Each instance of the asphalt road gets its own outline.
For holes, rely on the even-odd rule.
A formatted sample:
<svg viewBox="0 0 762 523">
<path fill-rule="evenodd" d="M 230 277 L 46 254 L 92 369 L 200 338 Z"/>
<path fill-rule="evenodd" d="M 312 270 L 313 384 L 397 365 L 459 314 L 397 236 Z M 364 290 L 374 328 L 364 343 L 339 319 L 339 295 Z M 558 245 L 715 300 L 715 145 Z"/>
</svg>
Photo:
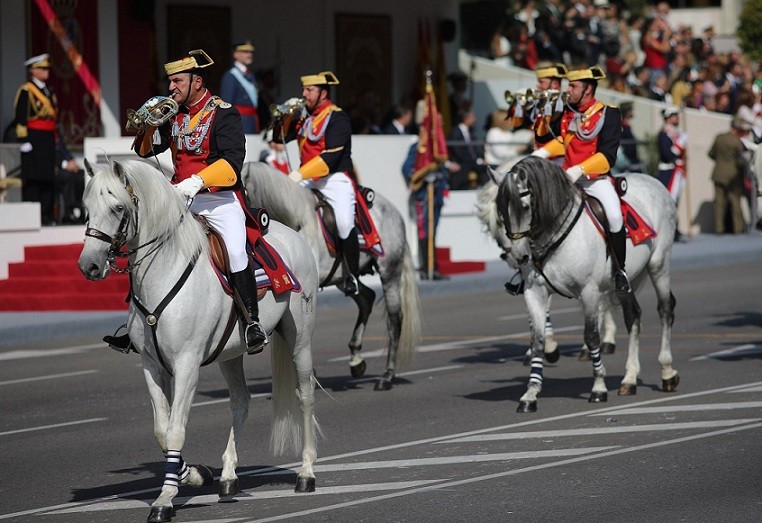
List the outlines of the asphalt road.
<svg viewBox="0 0 762 523">
<path fill-rule="evenodd" d="M 373 391 L 374 377 L 384 372 L 384 319 L 378 308 L 367 331 L 368 375 L 358 380 L 349 377 L 347 341 L 354 321 L 354 309 L 341 303 L 320 309 L 314 344 L 315 367 L 324 390 L 316 393 L 316 411 L 324 435 L 318 449 L 316 493 L 293 493 L 298 456 L 273 456 L 269 450 L 269 357 L 246 356 L 247 379 L 253 398 L 247 430 L 239 442 L 239 474 L 243 491 L 230 503 L 219 503 L 215 485 L 203 489 L 180 488 L 174 521 L 369 521 L 688 521 L 757 522 L 762 514 L 762 285 L 757 262 L 683 269 L 673 271 L 673 287 L 678 304 L 672 339 L 675 365 L 682 379 L 676 393 L 662 393 L 657 355 L 660 333 L 652 289 L 646 288 L 640 299 L 644 314 L 641 348 L 641 380 L 634 398 L 615 395 L 625 367 L 626 343 L 621 320 L 616 354 L 604 356 L 610 400 L 603 405 L 586 402 L 592 385 L 591 363 L 576 361 L 583 328 L 578 303 L 555 297 L 552 314 L 563 357 L 547 367 L 537 414 L 516 414 L 516 403 L 526 387 L 529 369 L 520 364 L 529 339 L 522 300 L 501 291 L 502 281 L 485 288 L 428 283 L 422 297 L 424 335 L 418 356 L 387 393 Z M 0 350 L 0 520 L 48 522 L 89 521 L 144 521 L 162 483 L 164 459 L 153 437 L 150 404 L 137 355 L 124 356 L 102 347 L 98 337 L 84 328 L 47 341 L 3 346 Z M 203 368 L 182 454 L 188 463 L 204 463 L 218 475 L 231 420 L 224 381 L 215 366 Z"/>
</svg>

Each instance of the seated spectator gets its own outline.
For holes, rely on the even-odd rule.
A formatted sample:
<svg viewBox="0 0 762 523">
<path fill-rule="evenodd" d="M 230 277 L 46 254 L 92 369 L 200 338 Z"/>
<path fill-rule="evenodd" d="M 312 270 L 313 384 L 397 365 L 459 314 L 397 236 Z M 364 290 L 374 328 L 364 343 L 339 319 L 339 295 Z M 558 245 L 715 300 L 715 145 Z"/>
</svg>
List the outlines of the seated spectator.
<svg viewBox="0 0 762 523">
<path fill-rule="evenodd" d="M 513 130 L 513 118 L 509 118 L 506 110 L 494 110 L 490 117 L 490 126 L 486 133 L 484 159 L 487 165 L 495 169 L 507 162 L 527 153 L 532 139 L 532 132 L 527 129 Z"/>
<path fill-rule="evenodd" d="M 398 104 L 393 106 L 387 118 L 388 120 L 382 128 L 382 133 L 388 135 L 402 135 L 409 134 L 409 129 L 412 119 L 412 111 L 409 107 Z"/>
</svg>

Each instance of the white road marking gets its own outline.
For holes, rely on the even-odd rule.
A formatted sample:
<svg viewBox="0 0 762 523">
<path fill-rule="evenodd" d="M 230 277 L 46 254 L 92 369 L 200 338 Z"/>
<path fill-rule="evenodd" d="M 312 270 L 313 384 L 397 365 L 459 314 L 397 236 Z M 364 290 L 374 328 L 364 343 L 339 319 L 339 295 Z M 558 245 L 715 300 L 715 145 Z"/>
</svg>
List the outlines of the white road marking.
<svg viewBox="0 0 762 523">
<path fill-rule="evenodd" d="M 482 345 L 514 339 L 528 338 L 530 336 L 529 331 L 507 335 L 478 338 L 435 344 L 421 346 L 417 348 L 416 352 L 422 353 L 437 352 L 441 352 L 453 350 L 461 350 L 476 345 Z M 366 352 L 362 351 L 362 356 L 368 359 L 376 357 L 381 357 L 386 355 L 386 348 Z M 554 329 L 555 333 L 575 331 L 583 330 L 583 326 L 579 325 Z M 351 356 L 342 356 L 329 359 L 329 362 L 348 361 Z"/>
<path fill-rule="evenodd" d="M 561 314 L 574 313 L 582 313 L 581 307 L 572 307 L 568 308 L 564 308 L 556 310 L 550 310 L 551 317 L 556 316 Z M 511 315 L 507 316 L 502 316 L 495 318 L 499 321 L 507 321 L 521 319 L 529 319 L 526 312 L 522 314 Z"/>
<path fill-rule="evenodd" d="M 229 403 L 230 399 L 228 395 L 224 398 L 218 399 L 193 403 L 191 406 L 194 407 L 205 406 L 217 404 L 222 403 Z M 264 393 L 260 393 L 252 394 L 251 393 L 250 398 L 270 397 L 271 392 Z"/>
<path fill-rule="evenodd" d="M 621 407 L 612 407 L 600 409 L 596 408 L 593 414 L 589 410 L 542 418 L 534 418 L 526 421 L 449 435 L 410 441 L 402 443 L 371 448 L 329 456 L 322 456 L 318 459 L 321 463 L 420 445 L 498 431 L 512 430 L 516 428 L 617 411 Z M 650 448 L 656 446 L 676 443 L 744 430 L 762 427 L 762 424 L 754 424 L 674 440 L 637 447 L 614 450 L 599 455 L 572 458 L 556 463 L 551 463 L 513 470 L 503 475 L 514 474 L 547 468 L 553 466 L 584 461 L 592 459 Z M 697 392 L 667 396 L 657 399 L 632 403 L 631 408 L 646 405 L 651 405 L 746 389 L 750 387 L 762 387 L 762 381 Z M 151 488 L 125 492 L 118 495 L 107 496 L 86 501 L 78 502 L 79 506 L 121 498 L 128 498 L 161 491 L 160 486 Z M 46 507 L 39 507 L 14 513 L 0 515 L 0 520 L 35 514 L 72 506 L 78 503 L 67 503 Z M 239 472 L 239 477 L 284 469 L 291 469 L 302 465 L 300 461 L 294 463 L 279 465 L 248 472 Z M 422 492 L 451 484 L 445 484 L 434 487 L 430 486 L 406 492 L 404 494 Z M 323 509 L 340 508 L 338 504 Z M 380 497 L 367 499 L 370 501 L 384 499 Z M 277 516 L 277 518 L 292 517 L 293 515 Z M 463 480 L 464 484 L 472 480 Z"/>
<path fill-rule="evenodd" d="M 743 389 L 730 391 L 729 391 L 725 393 L 732 394 L 737 394 L 741 393 L 746 394 L 744 393 L 762 392 L 762 386 L 758 386 L 756 387 L 751 387 Z"/>
<path fill-rule="evenodd" d="M 94 419 L 89 419 L 70 422 L 34 427 L 3 432 L 0 432 L 0 436 L 10 435 L 54 428 L 59 428 L 63 427 L 83 424 L 104 421 L 109 418 L 92 418 Z"/>
<path fill-rule="evenodd" d="M 323 512 L 380 501 L 436 490 L 446 489 L 459 486 L 502 478 L 540 470 L 570 465 L 577 463 L 664 446 L 687 442 L 749 429 L 762 428 L 762 423 L 728 429 L 670 440 L 651 443 L 632 447 L 621 448 L 600 453 L 576 457 L 558 461 L 531 466 L 520 469 L 514 469 L 476 477 L 450 481 L 430 486 L 414 488 L 409 490 L 335 504 L 302 511 L 253 520 L 250 523 L 263 523 L 301 517 Z"/>
<path fill-rule="evenodd" d="M 0 386 L 5 385 L 24 383 L 32 382 L 42 380 L 52 379 L 84 375 L 88 374 L 97 373 L 99 370 L 85 370 L 83 371 L 78 371 L 74 372 L 57 374 L 33 377 L 4 381 L 0 382 Z"/>
<path fill-rule="evenodd" d="M 664 407 L 643 407 L 630 409 L 626 408 L 619 410 L 610 411 L 604 414 L 595 413 L 591 416 L 611 415 L 649 414 L 690 411 L 732 410 L 762 407 L 762 401 L 756 401 L 752 402 L 718 403 L 712 403 L 692 405 L 676 405 Z"/>
<path fill-rule="evenodd" d="M 403 377 L 421 374 L 425 374 L 429 373 L 446 371 L 460 368 L 464 367 L 461 365 L 450 365 L 452 366 L 447 366 L 424 369 L 419 370 L 415 371 L 410 371 L 396 374 L 396 377 Z M 378 377 L 377 376 L 373 377 L 367 377 L 350 380 L 349 383 L 353 384 L 357 383 L 377 381 Z"/>
<path fill-rule="evenodd" d="M 517 432 L 483 435 L 460 438 L 437 442 L 438 444 L 447 443 L 463 443 L 497 441 L 545 438 L 570 437 L 610 434 L 642 432 L 650 432 L 680 430 L 687 430 L 733 426 L 755 422 L 762 421 L 760 418 L 728 420 L 697 422 L 687 422 L 663 424 L 655 424 L 628 426 L 572 429 L 566 430 Z"/>
<path fill-rule="evenodd" d="M 82 353 L 94 349 L 103 345 L 85 345 L 83 346 L 76 346 L 57 349 L 27 350 L 18 350 L 0 353 L 0 361 L 4 361 L 43 357 Z"/>
<path fill-rule="evenodd" d="M 292 490 L 261 490 L 240 493 L 233 498 L 238 502 L 254 501 L 272 499 L 324 495 L 349 494 L 366 492 L 400 490 L 434 484 L 451 480 L 446 478 L 440 479 L 367 484 L 359 485 L 353 484 L 318 488 L 314 493 L 297 493 Z M 117 499 L 115 500 L 101 501 L 90 504 L 72 503 L 73 507 L 63 507 L 52 511 L 48 511 L 40 514 L 51 515 L 93 512 L 102 511 L 144 509 L 149 507 L 153 500 Z M 215 505 L 220 502 L 218 494 L 209 494 L 194 496 L 179 496 L 174 499 L 174 504 L 177 508 L 188 504 L 197 505 Z M 214 521 L 237 521 L 241 518 L 221 520 Z"/>
<path fill-rule="evenodd" d="M 690 361 L 697 361 L 711 359 L 722 359 L 726 358 L 747 356 L 762 353 L 762 345 L 750 344 L 743 345 L 720 351 L 692 358 Z"/>
<path fill-rule="evenodd" d="M 444 456 L 433 458 L 415 458 L 399 460 L 393 460 L 345 463 L 328 465 L 314 465 L 314 472 L 326 472 L 387 469 L 392 468 L 404 468 L 426 466 L 498 461 L 505 461 L 521 459 L 539 459 L 570 456 L 575 456 L 604 451 L 616 448 L 616 445 L 606 447 L 591 447 L 575 449 L 561 449 L 542 451 L 532 451 L 454 456 Z M 258 474 L 266 476 L 283 474 L 283 470 Z M 298 472 L 299 468 L 294 466 L 291 470 Z"/>
</svg>

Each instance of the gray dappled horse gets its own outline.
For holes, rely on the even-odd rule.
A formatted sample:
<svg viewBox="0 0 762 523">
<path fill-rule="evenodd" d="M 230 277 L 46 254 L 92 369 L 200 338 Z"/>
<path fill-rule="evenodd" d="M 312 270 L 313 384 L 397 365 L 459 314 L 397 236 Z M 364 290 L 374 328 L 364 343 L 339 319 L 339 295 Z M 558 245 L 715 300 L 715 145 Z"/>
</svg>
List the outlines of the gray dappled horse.
<svg viewBox="0 0 762 523">
<path fill-rule="evenodd" d="M 496 199 L 489 205 L 482 204 L 479 215 L 498 243 L 517 266 L 521 268 L 526 283 L 524 298 L 532 323 L 532 364 L 527 391 L 520 400 L 518 412 L 535 412 L 543 378 L 544 327 L 549 296 L 554 293 L 578 299 L 584 308 L 584 340 L 592 355 L 594 382 L 590 402 L 606 401 L 605 369 L 601 360 L 599 324 L 619 300 L 622 306 L 629 335 L 629 349 L 625 375 L 619 387 L 619 395 L 635 394 L 640 367 L 639 358 L 640 308 L 633 293 L 617 296 L 613 287 L 611 260 L 603 237 L 590 217 L 582 211 L 583 202 L 581 190 L 569 181 L 560 167 L 546 160 L 530 156 L 520 161 L 506 173 L 496 175 L 499 183 Z M 627 269 L 635 292 L 642 287 L 646 277 L 650 277 L 657 295 L 662 337 L 658 360 L 661 365 L 662 387 L 663 391 L 674 391 L 679 381 L 678 373 L 672 366 L 670 343 L 675 301 L 670 289 L 670 258 L 676 219 L 675 205 L 662 183 L 645 174 L 628 174 L 627 179 L 629 187 L 625 198 L 657 232 L 657 236 L 635 246 L 628 242 Z"/>
<path fill-rule="evenodd" d="M 84 246 L 79 261 L 80 270 L 91 281 L 107 277 L 116 253 L 126 244 L 131 282 L 128 333 L 132 343 L 142 356 L 142 365 L 153 407 L 155 436 L 166 457 L 165 481 L 160 494 L 152 505 L 148 521 L 170 521 L 174 513 L 173 502 L 180 485 L 203 486 L 214 481 L 210 470 L 202 465 L 187 466 L 181 456 L 186 434 L 186 425 L 202 365 L 217 361 L 229 388 L 233 421 L 223 459 L 219 490 L 221 498 L 231 496 L 238 491 L 236 444 L 248 414 L 250 395 L 243 371 L 243 356 L 247 350 L 241 323 L 237 321 L 235 303 L 224 291 L 211 264 L 207 238 L 201 224 L 190 215 L 185 202 L 160 171 L 144 161 L 128 160 L 101 168 L 86 165 L 91 177 L 83 198 L 89 217 Z M 316 459 L 313 368 L 311 348 L 318 278 L 310 248 L 297 233 L 280 223 L 271 222 L 266 238 L 290 268 L 301 286 L 301 292 L 286 292 L 275 297 L 269 290 L 260 303 L 261 326 L 271 333 L 273 419 L 270 442 L 274 452 L 281 453 L 287 446 L 302 453 L 302 466 L 298 474 L 296 489 L 299 493 L 315 490 L 313 464 Z M 136 305 L 136 300 L 152 314 L 144 316 Z"/>
<path fill-rule="evenodd" d="M 391 202 L 377 192 L 370 212 L 377 228 L 384 251 L 383 256 L 373 256 L 362 250 L 360 256 L 360 270 L 362 275 L 377 270 L 381 280 L 386 308 L 389 342 L 386 370 L 376 383 L 375 390 L 387 390 L 391 388 L 397 367 L 405 364 L 412 358 L 420 337 L 420 314 L 418 287 L 414 266 L 407 242 L 403 217 Z M 316 211 L 316 199 L 311 190 L 295 183 L 279 171 L 264 163 L 251 162 L 244 165 L 242 171 L 250 206 L 265 208 L 271 216 L 298 231 L 311 247 L 318 264 L 321 286 L 340 285 L 344 279 L 343 266 L 334 269 L 334 259 L 327 247 Z M 367 368 L 361 352 L 364 332 L 375 300 L 375 292 L 360 282 L 360 292 L 352 297 L 360 309 L 349 345 L 351 354 L 350 370 L 353 377 L 361 377 Z"/>
</svg>

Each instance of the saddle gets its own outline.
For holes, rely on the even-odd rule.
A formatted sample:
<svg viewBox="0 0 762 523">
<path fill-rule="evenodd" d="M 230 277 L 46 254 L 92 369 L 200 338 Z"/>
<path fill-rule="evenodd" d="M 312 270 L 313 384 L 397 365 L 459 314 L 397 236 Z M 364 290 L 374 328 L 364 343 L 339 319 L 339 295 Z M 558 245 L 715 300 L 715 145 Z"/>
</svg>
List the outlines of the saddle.
<svg viewBox="0 0 762 523">
<path fill-rule="evenodd" d="M 255 278 L 257 289 L 257 300 L 261 300 L 269 288 L 277 295 L 288 291 L 301 292 L 301 286 L 291 270 L 286 264 L 278 253 L 265 239 L 269 222 L 269 217 L 264 209 L 258 208 L 253 209 L 243 206 L 246 216 L 247 251 L 251 265 L 255 273 Z M 207 224 L 203 217 L 195 216 L 204 226 L 208 239 L 212 264 L 223 288 L 228 295 L 233 296 L 234 292 L 229 279 L 230 270 L 228 253 L 222 237 Z"/>
<path fill-rule="evenodd" d="M 360 250 L 376 256 L 383 256 L 384 252 L 378 232 L 369 210 L 372 206 L 375 194 L 372 189 L 356 185 L 355 190 L 356 201 L 355 212 L 355 224 L 358 236 Z M 338 241 L 338 232 L 336 227 L 334 211 L 330 204 L 319 190 L 311 189 L 316 198 L 315 209 L 328 250 L 332 257 L 336 257 L 336 253 Z"/>
<path fill-rule="evenodd" d="M 619 196 L 621 210 L 623 217 L 626 235 L 632 241 L 633 245 L 637 245 L 653 237 L 657 237 L 657 233 L 629 202 L 622 197 L 626 194 L 627 186 L 626 177 L 619 176 L 612 180 Z M 609 225 L 602 205 L 598 199 L 583 192 L 583 200 L 585 204 L 585 210 L 592 220 L 601 235 L 606 238 Z"/>
</svg>

